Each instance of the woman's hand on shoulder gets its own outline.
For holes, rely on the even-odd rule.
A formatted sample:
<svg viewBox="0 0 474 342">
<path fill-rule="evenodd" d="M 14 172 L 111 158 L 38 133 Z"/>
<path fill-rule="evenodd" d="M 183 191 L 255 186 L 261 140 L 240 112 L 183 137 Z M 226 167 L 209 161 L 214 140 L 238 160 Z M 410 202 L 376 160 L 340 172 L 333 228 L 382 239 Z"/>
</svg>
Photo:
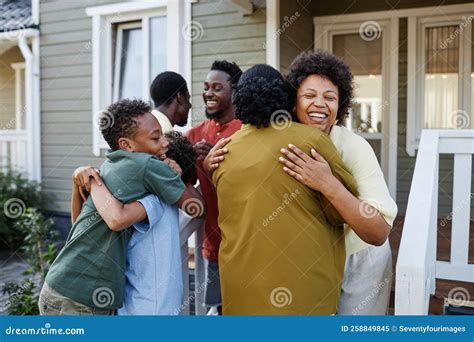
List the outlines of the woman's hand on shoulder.
<svg viewBox="0 0 474 342">
<path fill-rule="evenodd" d="M 279 151 L 285 156 L 278 159 L 284 165 L 282 170 L 303 184 L 314 190 L 322 192 L 324 194 L 330 190 L 336 179 L 333 175 L 330 167 L 327 161 L 318 153 L 312 147 L 310 156 L 295 146 L 289 143 L 288 148 L 283 148 Z"/>
<path fill-rule="evenodd" d="M 205 158 L 203 162 L 203 166 L 206 171 L 211 174 L 218 168 L 220 163 L 225 159 L 224 155 L 229 152 L 225 146 L 231 141 L 231 138 L 224 138 L 219 140 L 215 146 L 210 150 L 208 154 Z"/>
</svg>

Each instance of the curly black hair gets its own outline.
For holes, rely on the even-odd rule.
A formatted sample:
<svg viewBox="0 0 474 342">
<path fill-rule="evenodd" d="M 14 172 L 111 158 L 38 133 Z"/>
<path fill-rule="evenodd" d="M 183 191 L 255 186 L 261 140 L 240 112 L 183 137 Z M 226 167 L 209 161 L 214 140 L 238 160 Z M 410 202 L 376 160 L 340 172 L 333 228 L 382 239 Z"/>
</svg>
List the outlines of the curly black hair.
<svg viewBox="0 0 474 342">
<path fill-rule="evenodd" d="M 215 70 L 224 72 L 228 74 L 230 78 L 231 79 L 229 79 L 233 87 L 238 83 L 240 78 L 242 74 L 242 71 L 238 65 L 234 62 L 229 62 L 224 60 L 220 61 L 217 60 L 213 62 L 213 63 L 210 70 L 212 71 Z"/>
<path fill-rule="evenodd" d="M 132 138 L 136 133 L 139 124 L 133 119 L 147 113 L 151 110 L 150 106 L 142 100 L 134 99 L 124 99 L 111 104 L 107 107 L 106 111 L 102 112 L 99 118 L 99 127 L 104 138 L 110 147 L 114 151 L 119 149 L 118 140 L 123 137 Z"/>
<path fill-rule="evenodd" d="M 193 184 L 197 181 L 196 165 L 197 154 L 193 146 L 193 145 L 182 133 L 175 131 L 170 131 L 165 134 L 165 136 L 169 142 L 168 152 L 167 150 L 166 156 L 173 160 L 179 165 L 183 172 L 181 177 L 184 183 L 189 183 Z"/>
<path fill-rule="evenodd" d="M 286 78 L 294 89 L 298 89 L 303 81 L 310 75 L 319 75 L 324 77 L 331 81 L 338 88 L 339 94 L 339 104 L 337 116 L 338 124 L 342 124 L 343 119 L 349 115 L 349 110 L 353 103 L 354 93 L 353 76 L 348 65 L 335 55 L 323 50 L 317 50 L 314 52 L 302 52 L 295 58 L 289 68 Z"/>
<path fill-rule="evenodd" d="M 268 65 L 262 64 L 258 64 L 243 73 L 233 95 L 233 101 L 236 117 L 241 120 L 243 124 L 250 124 L 258 128 L 265 127 L 269 127 L 272 122 L 277 122 L 282 119 L 296 120 L 295 116 L 291 111 L 294 101 L 294 94 L 292 89 L 277 70 Z"/>
<path fill-rule="evenodd" d="M 175 72 L 170 71 L 166 71 L 157 75 L 153 81 L 150 87 L 150 95 L 156 107 L 163 105 L 161 104 L 169 105 L 176 97 L 180 93 L 186 95 L 189 93 L 185 79 L 179 74 Z"/>
</svg>

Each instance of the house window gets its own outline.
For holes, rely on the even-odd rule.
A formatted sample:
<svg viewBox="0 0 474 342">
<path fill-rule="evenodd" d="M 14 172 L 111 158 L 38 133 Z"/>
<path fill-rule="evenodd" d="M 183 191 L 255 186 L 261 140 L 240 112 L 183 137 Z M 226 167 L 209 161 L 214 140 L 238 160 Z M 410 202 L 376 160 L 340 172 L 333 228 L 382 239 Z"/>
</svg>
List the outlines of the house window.
<svg viewBox="0 0 474 342">
<path fill-rule="evenodd" d="M 154 77 L 162 71 L 169 70 L 175 71 L 181 74 L 190 82 L 190 66 L 191 42 L 185 40 L 181 28 L 191 20 L 191 3 L 187 1 L 175 1 L 158 0 L 151 2 L 146 1 L 128 2 L 122 2 L 106 5 L 87 8 L 86 12 L 92 19 L 92 32 L 91 41 L 85 46 L 92 47 L 92 76 L 93 84 L 92 88 L 93 144 L 93 153 L 97 156 L 101 155 L 103 150 L 109 147 L 102 137 L 98 125 L 98 116 L 109 105 L 115 101 L 126 98 L 139 98 L 145 101 L 150 101 L 149 87 Z"/>
<path fill-rule="evenodd" d="M 156 75 L 166 70 L 167 65 L 166 44 L 166 16 L 145 18 L 137 22 L 117 24 L 116 27 L 114 53 L 113 102 L 125 98 L 142 98 L 149 101 L 149 86 Z M 149 32 L 146 35 L 143 31 L 143 27 L 148 27 Z M 148 58 L 144 58 L 144 54 L 148 54 Z M 142 21 L 146 21 L 145 25 Z"/>
<path fill-rule="evenodd" d="M 143 69 L 142 40 L 142 30 L 140 23 L 124 24 L 118 25 L 116 42 L 115 47 L 115 54 L 113 90 L 113 101 L 126 98 L 140 98 L 143 93 L 142 85 L 143 87 L 142 73 L 137 71 Z"/>
<path fill-rule="evenodd" d="M 472 83 L 473 79 L 473 55 L 472 38 L 473 32 L 472 17 L 466 13 L 440 15 L 438 16 L 428 16 L 408 17 L 408 66 L 407 113 L 407 153 L 413 157 L 418 146 L 422 129 L 474 129 L 474 111 L 473 106 L 474 92 Z"/>
<path fill-rule="evenodd" d="M 424 34 L 425 42 L 424 46 L 425 54 L 424 62 L 425 66 L 424 109 L 424 128 L 458 128 L 457 120 L 445 114 L 454 112 L 459 108 L 458 97 L 459 67 L 459 36 L 454 36 L 457 26 L 448 26 L 430 27 L 426 28 Z M 445 47 L 442 42 L 448 41 L 450 36 L 455 37 Z"/>
</svg>

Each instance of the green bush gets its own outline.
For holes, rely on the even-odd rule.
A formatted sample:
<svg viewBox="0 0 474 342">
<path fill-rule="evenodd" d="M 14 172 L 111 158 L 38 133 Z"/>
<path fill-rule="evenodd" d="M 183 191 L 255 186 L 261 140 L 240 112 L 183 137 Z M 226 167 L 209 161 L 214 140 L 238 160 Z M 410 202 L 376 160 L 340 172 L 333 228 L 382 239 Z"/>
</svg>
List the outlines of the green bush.
<svg viewBox="0 0 474 342">
<path fill-rule="evenodd" d="M 41 208 L 41 204 L 44 199 L 40 190 L 40 185 L 36 182 L 30 181 L 24 178 L 18 173 L 0 173 L 0 250 L 7 248 L 11 250 L 15 250 L 20 247 L 26 234 L 20 230 L 15 225 L 27 208 Z"/>
<path fill-rule="evenodd" d="M 38 300 L 38 296 L 35 290 L 36 287 L 34 282 L 32 279 L 28 279 L 21 284 L 13 283 L 8 283 L 3 286 L 2 290 L 4 294 L 8 294 L 9 298 L 6 304 L 6 311 L 11 315 L 39 315 Z"/>
<path fill-rule="evenodd" d="M 3 293 L 9 295 L 9 299 L 6 306 L 6 311 L 11 315 L 35 315 L 39 314 L 38 307 L 38 293 L 35 283 L 35 279 L 40 280 L 40 288 L 43 283 L 50 266 L 53 262 L 57 254 L 55 242 L 57 238 L 57 233 L 51 229 L 55 221 L 51 219 L 45 219 L 41 212 L 34 208 L 28 208 L 15 224 L 15 228 L 25 236 L 23 245 L 21 248 L 22 253 L 25 257 L 30 267 L 23 273 L 31 277 L 20 284 L 16 283 L 8 283 L 4 285 L 2 289 Z"/>
</svg>

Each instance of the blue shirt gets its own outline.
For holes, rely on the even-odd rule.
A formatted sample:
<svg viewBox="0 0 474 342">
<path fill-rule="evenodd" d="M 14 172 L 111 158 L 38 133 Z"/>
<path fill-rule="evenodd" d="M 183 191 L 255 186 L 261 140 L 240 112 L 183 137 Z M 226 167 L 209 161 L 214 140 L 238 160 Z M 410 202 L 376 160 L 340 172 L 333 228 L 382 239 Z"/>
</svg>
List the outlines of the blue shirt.
<svg viewBox="0 0 474 342">
<path fill-rule="evenodd" d="M 178 208 L 164 203 L 157 195 L 149 195 L 138 201 L 145 207 L 148 219 L 134 225 L 135 230 L 131 238 L 128 246 L 125 290 L 123 307 L 118 310 L 118 315 L 178 315 L 182 304 L 184 295 L 182 271 L 182 263 L 180 249 L 179 226 L 179 215 Z"/>
</svg>

